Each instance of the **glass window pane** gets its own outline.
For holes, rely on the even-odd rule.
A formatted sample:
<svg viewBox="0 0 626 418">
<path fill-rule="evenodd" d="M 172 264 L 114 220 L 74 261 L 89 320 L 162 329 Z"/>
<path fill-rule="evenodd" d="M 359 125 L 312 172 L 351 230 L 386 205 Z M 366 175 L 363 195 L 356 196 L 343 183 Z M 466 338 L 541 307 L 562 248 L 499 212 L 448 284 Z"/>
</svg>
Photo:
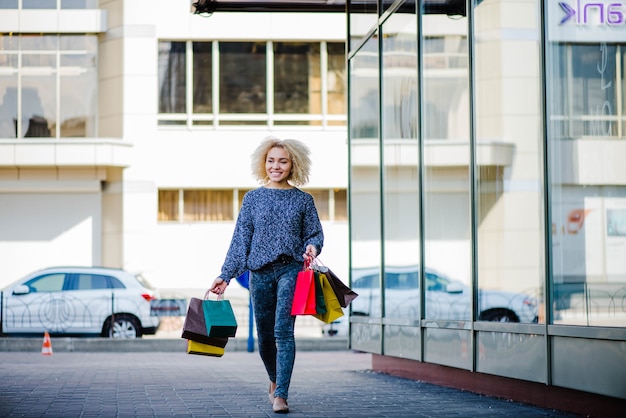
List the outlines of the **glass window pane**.
<svg viewBox="0 0 626 418">
<path fill-rule="evenodd" d="M 17 69 L 18 63 L 18 55 L 16 54 L 4 54 L 0 53 L 0 66 L 3 70 L 11 68 L 13 69 Z"/>
<path fill-rule="evenodd" d="M 22 54 L 22 67 L 47 67 L 56 68 L 57 64 L 57 58 L 56 54 Z"/>
<path fill-rule="evenodd" d="M 467 33 L 467 18 L 444 19 L 436 15 L 423 15 L 421 21 L 424 39 L 423 106 L 422 112 L 424 137 L 424 234 L 425 274 L 427 278 L 425 297 L 425 318 L 430 319 L 453 320 L 471 320 L 471 245 L 470 222 L 470 181 L 469 158 L 459 162 L 452 155 L 469 156 L 469 79 L 467 66 L 458 68 L 446 63 L 435 68 L 427 66 L 433 50 L 447 52 L 446 45 L 454 44 L 454 51 L 467 51 L 467 37 L 457 35 Z M 438 37 L 432 46 L 434 34 Z"/>
<path fill-rule="evenodd" d="M 97 36 L 93 35 L 60 35 L 60 47 L 61 51 L 74 51 L 97 52 Z"/>
<path fill-rule="evenodd" d="M 475 7 L 476 26 L 476 110 L 477 154 L 481 155 L 481 150 L 502 150 L 509 154 L 508 159 L 498 162 L 478 160 L 477 207 L 479 309 L 477 313 L 477 320 L 531 323 L 538 321 L 538 311 L 545 278 L 544 259 L 543 162 L 540 47 L 539 1 L 529 2 L 523 13 L 511 3 L 502 2 L 499 12 L 502 19 L 494 22 L 492 11 L 484 2 Z M 506 22 L 535 22 L 526 28 L 535 35 L 510 36 L 512 29 Z M 513 87 L 524 94 L 506 94 Z"/>
<path fill-rule="evenodd" d="M 56 136 L 55 132 L 57 116 L 56 93 L 56 78 L 54 74 L 47 76 L 26 76 L 22 77 L 22 91 L 21 89 L 22 101 L 21 109 L 22 115 L 22 124 L 20 137 L 47 137 Z"/>
<path fill-rule="evenodd" d="M 241 207 L 245 194 L 250 190 L 246 189 L 239 189 L 238 192 L 238 209 L 241 208 Z"/>
<path fill-rule="evenodd" d="M 63 290 L 65 279 L 65 273 L 59 273 L 57 274 L 53 274 L 42 276 L 37 277 L 32 279 L 25 283 L 29 288 L 31 292 L 59 292 Z"/>
<path fill-rule="evenodd" d="M 186 96 L 185 92 L 186 72 L 186 46 L 185 42 L 169 42 L 163 41 L 159 43 L 159 66 L 158 70 L 159 90 L 159 113 L 186 113 Z"/>
<path fill-rule="evenodd" d="M 96 137 L 96 131 L 97 81 L 97 75 L 94 68 L 90 70 L 84 69 L 84 71 L 75 75 L 65 75 L 60 77 L 60 137 Z"/>
<path fill-rule="evenodd" d="M 274 42 L 274 113 L 321 113 L 321 90 L 320 67 L 320 43 L 300 43 Z"/>
<path fill-rule="evenodd" d="M 178 190 L 158 190 L 158 221 L 175 221 L 179 220 L 179 205 L 178 198 L 179 194 Z"/>
<path fill-rule="evenodd" d="M 220 113 L 267 113 L 266 100 L 266 42 L 221 42 L 219 46 L 220 54 Z"/>
<path fill-rule="evenodd" d="M 350 5 L 350 9 L 351 13 L 349 14 L 350 24 L 350 50 L 352 51 L 356 49 L 370 29 L 377 24 L 378 16 L 378 0 L 362 0 L 364 1 L 352 2 Z"/>
<path fill-rule="evenodd" d="M 92 290 L 105 289 L 109 288 L 107 278 L 107 276 L 91 274 L 77 274 L 76 289 L 73 290 Z"/>
<path fill-rule="evenodd" d="M 22 0 L 22 9 L 56 9 L 57 0 Z"/>
<path fill-rule="evenodd" d="M 210 42 L 193 42 L 193 113 L 212 113 L 212 50 L 213 44 Z"/>
<path fill-rule="evenodd" d="M 0 75 L 0 138 L 17 138 L 18 99 L 18 92 L 17 88 L 18 84 L 18 80 L 17 73 L 13 75 Z"/>
<path fill-rule="evenodd" d="M 351 92 L 350 99 L 351 127 L 351 181 L 350 198 L 351 240 L 352 248 L 351 252 L 352 282 L 360 296 L 351 303 L 353 313 L 366 316 L 381 317 L 382 311 L 380 282 L 381 260 L 381 211 L 380 207 L 381 197 L 380 170 L 379 119 L 378 115 L 379 103 L 378 60 L 378 37 L 374 36 L 367 41 L 363 48 L 350 61 Z"/>
<path fill-rule="evenodd" d="M 378 139 L 379 119 L 378 80 L 378 61 L 377 42 L 369 40 L 359 52 L 356 58 L 351 60 L 352 71 L 351 76 L 354 81 L 358 83 L 359 88 L 351 87 L 351 125 L 350 127 L 352 139 Z"/>
<path fill-rule="evenodd" d="M 95 68 L 96 64 L 96 53 L 92 54 L 62 54 L 60 57 L 60 66 L 63 67 L 91 68 Z"/>
<path fill-rule="evenodd" d="M 56 35 L 43 35 L 25 34 L 20 35 L 21 43 L 20 47 L 22 51 L 55 51 L 58 49 L 59 41 L 59 37 Z"/>
<path fill-rule="evenodd" d="M 334 221 L 348 221 L 347 210 L 347 189 L 334 189 Z"/>
<path fill-rule="evenodd" d="M 234 220 L 233 211 L 233 194 L 232 190 L 184 190 L 184 221 L 229 221 Z"/>
<path fill-rule="evenodd" d="M 3 52 L 12 51 L 18 51 L 20 42 L 19 41 L 21 36 L 10 33 L 4 33 L 0 35 L 0 48 Z"/>
<path fill-rule="evenodd" d="M 0 0 L 0 9 L 17 9 L 18 7 L 18 0 Z"/>
<path fill-rule="evenodd" d="M 552 320 L 555 324 L 622 327 L 626 325 L 626 310 L 622 301 L 626 300 L 626 181 L 622 174 L 622 163 L 610 156 L 623 155 L 622 144 L 626 138 L 625 76 L 626 49 L 624 44 L 612 44 L 603 42 L 583 43 L 554 42 L 547 45 L 548 75 L 549 149 L 551 173 L 552 258 Z"/>
<path fill-rule="evenodd" d="M 98 9 L 98 0 L 61 0 L 61 9 Z"/>
<path fill-rule="evenodd" d="M 418 278 L 418 268 L 420 260 L 419 149 L 417 117 L 418 96 L 417 43 L 415 32 L 417 18 L 414 9 L 412 13 L 395 12 L 383 25 L 382 55 L 382 122 L 384 163 L 383 170 L 384 231 L 385 317 L 420 318 L 420 298 Z"/>
<path fill-rule="evenodd" d="M 606 137 L 619 138 L 624 126 L 624 117 L 616 119 L 617 113 L 623 105 L 624 96 L 623 89 L 613 88 L 614 83 L 622 84 L 617 73 L 623 67 L 624 45 L 598 44 L 568 45 L 563 43 L 559 48 L 554 47 L 551 59 L 556 78 L 551 86 L 551 94 L 558 99 L 552 102 L 551 128 L 554 135 L 570 139 Z"/>
<path fill-rule="evenodd" d="M 313 196 L 315 205 L 318 212 L 319 217 L 321 221 L 326 221 L 330 219 L 329 208 L 329 190 L 305 190 Z"/>
<path fill-rule="evenodd" d="M 345 43 L 327 43 L 328 58 L 327 79 L 327 93 L 328 101 L 327 105 L 329 114 L 334 115 L 342 115 L 346 114 L 346 68 Z"/>
</svg>

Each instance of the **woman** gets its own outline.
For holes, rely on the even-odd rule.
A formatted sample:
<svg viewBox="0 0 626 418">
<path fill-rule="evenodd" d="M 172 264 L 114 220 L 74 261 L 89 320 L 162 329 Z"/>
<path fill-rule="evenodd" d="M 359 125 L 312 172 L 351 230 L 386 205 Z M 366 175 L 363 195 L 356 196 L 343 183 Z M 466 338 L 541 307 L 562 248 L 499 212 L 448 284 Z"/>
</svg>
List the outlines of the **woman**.
<svg viewBox="0 0 626 418">
<path fill-rule="evenodd" d="M 295 316 L 290 315 L 297 275 L 302 268 L 305 259 L 313 259 L 320 253 L 323 245 L 323 232 L 312 196 L 296 187 L 307 183 L 311 164 L 308 149 L 302 142 L 290 139 L 282 140 L 268 136 L 252 154 L 252 167 L 253 173 L 262 186 L 247 193 L 244 197 L 231 242 L 221 273 L 215 280 L 209 290 L 217 294 L 223 293 L 231 279 L 249 270 L 250 274 L 249 286 L 256 322 L 259 352 L 269 378 L 269 398 L 275 413 L 287 413 L 289 409 L 287 402 L 289 387 L 295 359 L 295 343 L 294 334 Z"/>
</svg>

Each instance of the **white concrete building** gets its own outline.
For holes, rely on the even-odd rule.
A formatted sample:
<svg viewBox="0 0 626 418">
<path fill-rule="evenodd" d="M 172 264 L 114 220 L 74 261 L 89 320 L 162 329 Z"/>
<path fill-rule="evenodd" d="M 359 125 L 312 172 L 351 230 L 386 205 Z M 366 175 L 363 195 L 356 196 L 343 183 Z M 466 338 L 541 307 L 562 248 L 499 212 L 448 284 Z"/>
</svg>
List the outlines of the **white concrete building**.
<svg viewBox="0 0 626 418">
<path fill-rule="evenodd" d="M 219 272 L 230 241 L 242 193 L 258 186 L 251 175 L 249 155 L 266 135 L 302 139 L 312 149 L 313 169 L 310 183 L 304 189 L 315 195 L 327 240 L 321 259 L 339 273 L 348 275 L 348 234 L 346 200 L 348 170 L 345 96 L 345 18 L 344 14 L 238 13 L 204 17 L 190 13 L 190 1 L 58 0 L 41 1 L 19 0 L 0 2 L 0 266 L 0 287 L 36 269 L 54 265 L 99 265 L 143 271 L 159 289 L 205 289 Z"/>
</svg>

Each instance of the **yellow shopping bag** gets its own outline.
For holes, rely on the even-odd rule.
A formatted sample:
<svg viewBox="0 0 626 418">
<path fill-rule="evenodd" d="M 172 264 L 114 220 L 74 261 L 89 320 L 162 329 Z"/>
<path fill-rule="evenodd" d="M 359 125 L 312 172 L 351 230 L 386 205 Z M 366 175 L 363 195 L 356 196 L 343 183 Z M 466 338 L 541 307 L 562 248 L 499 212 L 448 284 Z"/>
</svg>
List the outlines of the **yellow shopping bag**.
<svg viewBox="0 0 626 418">
<path fill-rule="evenodd" d="M 225 352 L 225 348 L 223 347 L 216 346 L 205 344 L 190 340 L 188 340 L 188 344 L 187 351 L 188 354 L 194 354 L 210 356 L 218 357 L 222 357 Z"/>
<path fill-rule="evenodd" d="M 315 275 L 319 278 L 321 284 L 324 301 L 326 305 L 326 312 L 321 314 L 314 314 L 315 317 L 325 323 L 330 323 L 344 315 L 344 314 L 339 301 L 325 273 L 320 273 Z"/>
</svg>

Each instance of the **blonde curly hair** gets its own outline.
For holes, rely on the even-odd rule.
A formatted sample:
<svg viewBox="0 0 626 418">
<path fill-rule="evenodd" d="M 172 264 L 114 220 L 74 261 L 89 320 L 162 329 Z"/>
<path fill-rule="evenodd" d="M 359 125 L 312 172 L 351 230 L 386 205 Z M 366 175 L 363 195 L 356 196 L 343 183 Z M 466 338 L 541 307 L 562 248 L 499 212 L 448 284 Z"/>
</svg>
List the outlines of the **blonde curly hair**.
<svg viewBox="0 0 626 418">
<path fill-rule="evenodd" d="M 291 159 L 292 165 L 292 170 L 287 180 L 292 186 L 301 186 L 308 183 L 310 173 L 311 161 L 309 156 L 310 152 L 309 148 L 302 142 L 294 139 L 286 139 L 282 140 L 273 136 L 267 136 L 251 155 L 252 163 L 252 173 L 259 182 L 264 185 L 270 182 L 267 175 L 265 166 L 267 154 L 271 149 L 276 147 L 284 149 L 288 154 Z"/>
</svg>

